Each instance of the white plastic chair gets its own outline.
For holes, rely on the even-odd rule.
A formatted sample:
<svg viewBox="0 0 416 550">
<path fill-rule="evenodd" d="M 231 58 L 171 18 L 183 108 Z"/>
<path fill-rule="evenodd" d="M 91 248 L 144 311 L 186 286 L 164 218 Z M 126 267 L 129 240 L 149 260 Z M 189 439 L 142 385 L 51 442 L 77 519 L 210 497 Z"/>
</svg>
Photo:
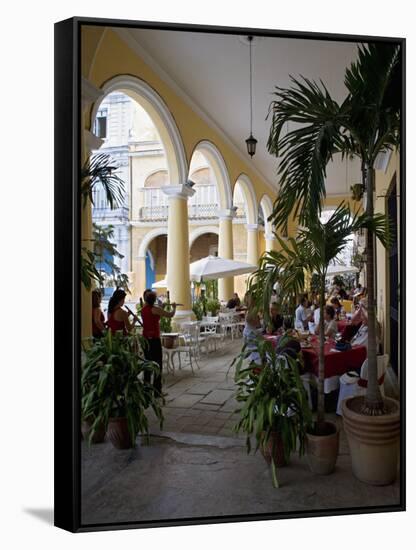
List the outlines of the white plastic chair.
<svg viewBox="0 0 416 550">
<path fill-rule="evenodd" d="M 340 387 L 336 413 L 342 416 L 342 401 L 351 396 L 360 395 L 365 395 L 367 390 L 368 372 L 368 358 L 363 363 L 359 375 L 354 376 L 353 374 L 346 373 L 340 377 Z M 389 354 L 377 356 L 377 374 L 381 393 L 384 395 L 384 377 L 389 361 Z"/>
</svg>

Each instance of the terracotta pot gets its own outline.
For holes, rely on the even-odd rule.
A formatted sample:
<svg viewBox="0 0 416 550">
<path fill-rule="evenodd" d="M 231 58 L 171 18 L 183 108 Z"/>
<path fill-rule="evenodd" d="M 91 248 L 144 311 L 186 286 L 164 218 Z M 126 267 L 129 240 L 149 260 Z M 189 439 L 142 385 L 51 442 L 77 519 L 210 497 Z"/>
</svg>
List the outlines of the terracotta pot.
<svg viewBox="0 0 416 550">
<path fill-rule="evenodd" d="M 359 412 L 365 398 L 363 395 L 346 398 L 342 403 L 342 408 L 344 428 L 347 436 L 351 454 L 353 473 L 359 480 L 372 485 L 387 485 L 393 483 L 397 476 L 399 452 L 400 430 L 400 408 L 398 402 L 385 396 L 384 400 L 387 410 L 387 414 L 376 416 L 366 416 Z"/>
<path fill-rule="evenodd" d="M 306 454 L 309 465 L 313 473 L 321 475 L 328 475 L 334 471 L 339 449 L 339 430 L 336 424 L 329 422 L 325 422 L 322 435 L 318 435 L 314 433 L 306 433 Z"/>
<path fill-rule="evenodd" d="M 90 442 L 96 444 L 104 442 L 106 432 L 104 424 L 100 424 L 96 430 L 90 441 L 91 426 L 92 427 L 94 420 L 91 418 L 87 418 L 82 421 L 81 426 L 81 430 L 83 437 L 85 441 Z"/>
<path fill-rule="evenodd" d="M 108 423 L 107 434 L 108 438 L 116 449 L 128 449 L 133 447 L 133 446 L 128 428 L 127 419 L 128 418 L 122 417 L 118 418 L 110 418 Z"/>
<path fill-rule="evenodd" d="M 288 463 L 285 458 L 284 453 L 283 441 L 279 432 L 271 432 L 268 441 L 264 446 L 260 444 L 260 449 L 265 460 L 269 465 L 271 464 L 272 454 L 273 456 L 274 462 L 277 467 L 282 467 L 287 465 Z"/>
<path fill-rule="evenodd" d="M 173 349 L 177 347 L 177 337 L 175 336 L 166 336 L 166 335 L 162 337 L 162 346 L 168 349 Z"/>
</svg>

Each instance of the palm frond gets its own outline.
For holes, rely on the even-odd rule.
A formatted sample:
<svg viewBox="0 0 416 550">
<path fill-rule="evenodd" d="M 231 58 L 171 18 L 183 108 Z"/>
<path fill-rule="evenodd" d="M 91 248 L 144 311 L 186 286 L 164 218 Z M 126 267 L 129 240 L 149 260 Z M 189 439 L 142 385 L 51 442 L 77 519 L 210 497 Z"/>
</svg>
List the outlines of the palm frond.
<svg viewBox="0 0 416 550">
<path fill-rule="evenodd" d="M 272 115 L 272 122 L 267 146 L 270 153 L 280 158 L 278 173 L 280 189 L 270 218 L 277 227 L 285 226 L 290 215 L 299 216 L 300 223 L 304 223 L 310 213 L 320 213 L 322 202 L 326 195 L 325 186 L 326 166 L 334 152 L 341 151 L 344 145 L 339 136 L 344 117 L 344 112 L 336 101 L 332 99 L 323 82 L 317 83 L 306 78 L 296 79 L 291 77 L 292 87 L 288 89 L 276 87 L 274 94 L 278 98 L 271 102 L 268 116 Z M 289 123 L 295 127 L 284 134 L 284 129 Z"/>
<path fill-rule="evenodd" d="M 102 153 L 100 154 L 91 156 L 84 165 L 81 171 L 81 194 L 83 198 L 84 207 L 88 198 L 94 206 L 94 189 L 101 184 L 105 192 L 107 201 L 111 209 L 117 208 L 123 205 L 125 194 L 125 189 L 123 180 L 114 172 L 115 168 L 112 164 L 112 160 L 110 156 Z"/>
<path fill-rule="evenodd" d="M 398 145 L 399 141 L 400 121 L 402 60 L 400 46 L 388 43 L 372 43 L 358 46 L 358 57 L 345 72 L 345 84 L 349 92 L 349 116 L 348 129 L 361 144 L 361 149 L 367 163 L 372 164 L 380 151 Z"/>
</svg>

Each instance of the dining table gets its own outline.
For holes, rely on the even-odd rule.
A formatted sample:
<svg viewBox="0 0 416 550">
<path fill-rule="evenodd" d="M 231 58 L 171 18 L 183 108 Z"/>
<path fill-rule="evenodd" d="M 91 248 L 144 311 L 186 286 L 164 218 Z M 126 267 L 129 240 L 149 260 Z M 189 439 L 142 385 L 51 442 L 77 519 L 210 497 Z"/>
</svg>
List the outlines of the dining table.
<svg viewBox="0 0 416 550">
<path fill-rule="evenodd" d="M 339 377 L 345 373 L 352 370 L 359 371 L 367 356 L 367 350 L 366 346 L 352 346 L 349 350 L 343 351 L 339 351 L 335 349 L 336 342 L 332 339 L 325 342 L 324 347 L 325 374 L 324 387 L 325 393 L 329 393 L 338 388 L 339 382 Z M 306 372 L 317 378 L 319 371 L 319 340 L 317 336 L 312 336 L 307 340 L 303 340 L 301 349 L 304 363 L 304 368 Z M 269 341 L 276 347 L 278 344 L 279 336 L 273 335 L 264 335 L 264 338 Z"/>
</svg>

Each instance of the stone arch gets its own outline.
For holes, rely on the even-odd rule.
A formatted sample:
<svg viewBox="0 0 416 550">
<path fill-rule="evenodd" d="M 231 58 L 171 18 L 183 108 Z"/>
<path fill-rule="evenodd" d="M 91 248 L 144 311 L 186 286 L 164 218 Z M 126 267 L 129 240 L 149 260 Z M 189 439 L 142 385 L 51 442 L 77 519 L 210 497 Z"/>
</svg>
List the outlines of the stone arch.
<svg viewBox="0 0 416 550">
<path fill-rule="evenodd" d="M 232 206 L 232 193 L 230 180 L 228 170 L 224 159 L 218 148 L 209 140 L 202 140 L 196 144 L 192 153 L 191 158 L 195 151 L 201 152 L 206 158 L 213 171 L 216 181 L 219 200 L 219 206 L 221 210 L 230 209 Z"/>
<path fill-rule="evenodd" d="M 157 184 L 157 176 L 162 176 L 164 180 L 164 176 L 168 176 L 168 171 L 164 169 L 160 169 L 154 170 L 151 172 L 145 177 L 143 186 L 146 187 L 160 187 L 166 185 L 166 183 L 162 183 L 162 185 L 154 185 L 153 182 Z"/>
<path fill-rule="evenodd" d="M 235 190 L 235 185 L 239 184 L 243 194 L 247 209 L 246 213 L 247 217 L 247 224 L 254 225 L 258 223 L 258 207 L 256 195 L 253 184 L 250 179 L 245 173 L 240 174 L 235 183 L 234 188 Z"/>
<path fill-rule="evenodd" d="M 147 250 L 152 240 L 162 235 L 168 235 L 167 227 L 160 227 L 152 230 L 147 233 L 142 240 L 139 247 L 138 258 L 140 259 L 144 259 L 146 255 Z"/>
<path fill-rule="evenodd" d="M 210 233 L 216 234 L 219 235 L 219 230 L 218 226 L 202 226 L 204 227 L 199 227 L 195 229 L 190 233 L 189 240 L 189 248 L 190 250 L 192 245 L 196 240 L 197 238 L 205 234 Z"/>
<path fill-rule="evenodd" d="M 180 185 L 186 182 L 188 174 L 188 165 L 182 139 L 179 130 L 171 113 L 164 101 L 156 91 L 144 81 L 136 77 L 128 75 L 121 75 L 113 78 L 106 82 L 102 87 L 104 96 L 112 92 L 119 91 L 124 93 L 141 105 L 146 111 L 152 120 L 158 132 L 163 145 L 167 160 L 170 183 L 172 185 Z M 100 97 L 95 103 L 92 110 L 90 128 L 92 128 L 99 107 L 104 97 Z"/>
<path fill-rule="evenodd" d="M 270 197 L 266 194 L 261 198 L 260 203 L 260 205 L 263 211 L 265 219 L 265 235 L 271 235 L 274 229 L 272 224 L 268 219 L 271 214 L 272 214 L 273 208 L 273 203 Z"/>
</svg>

